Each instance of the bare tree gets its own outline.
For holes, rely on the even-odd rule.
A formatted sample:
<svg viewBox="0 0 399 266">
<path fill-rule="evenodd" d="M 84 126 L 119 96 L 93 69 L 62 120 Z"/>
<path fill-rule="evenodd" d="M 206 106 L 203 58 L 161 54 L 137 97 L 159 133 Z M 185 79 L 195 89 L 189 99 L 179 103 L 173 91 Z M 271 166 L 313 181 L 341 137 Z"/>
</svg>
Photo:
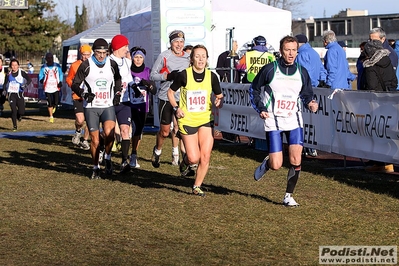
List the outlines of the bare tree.
<svg viewBox="0 0 399 266">
<path fill-rule="evenodd" d="M 303 14 L 303 10 L 302 12 L 301 8 L 307 0 L 255 0 L 257 1 L 273 7 L 280 8 L 286 10 L 291 11 L 293 15 L 293 17 L 297 17 L 302 15 Z"/>
<path fill-rule="evenodd" d="M 119 21 L 120 18 L 126 16 L 147 6 L 151 4 L 151 0 L 137 0 L 133 1 L 129 0 L 83 0 L 86 6 L 91 6 L 89 15 L 90 19 L 90 27 L 110 20 L 115 21 Z"/>
</svg>

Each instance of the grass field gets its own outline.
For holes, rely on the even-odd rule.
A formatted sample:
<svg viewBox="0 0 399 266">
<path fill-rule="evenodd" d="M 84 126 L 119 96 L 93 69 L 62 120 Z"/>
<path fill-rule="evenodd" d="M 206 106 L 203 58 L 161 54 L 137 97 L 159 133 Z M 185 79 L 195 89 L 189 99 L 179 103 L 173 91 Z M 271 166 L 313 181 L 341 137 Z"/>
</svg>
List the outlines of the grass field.
<svg viewBox="0 0 399 266">
<path fill-rule="evenodd" d="M 211 166 L 203 186 L 207 194 L 205 198 L 190 195 L 193 178 L 179 177 L 178 168 L 171 165 L 171 143 L 167 140 L 161 158 L 161 168 L 153 168 L 150 161 L 155 135 L 145 134 L 138 155 L 141 168 L 124 175 L 117 175 L 120 164 L 120 153 L 113 154 L 115 174 L 100 180 L 90 180 L 91 170 L 91 160 L 89 152 L 73 147 L 70 136 L 65 136 L 0 139 L 0 265 L 318 265 L 318 251 L 320 245 L 398 245 L 399 231 L 399 175 L 365 173 L 362 169 L 330 169 L 342 165 L 342 161 L 327 160 L 308 158 L 304 159 L 301 174 L 294 198 L 302 205 L 297 208 L 287 208 L 280 205 L 285 192 L 287 167 L 274 172 L 269 171 L 266 177 L 258 182 L 253 181 L 253 172 L 266 154 L 247 145 L 232 145 L 216 139 L 211 160 Z M 30 130 L 73 129 L 72 111 L 57 110 L 54 124 L 50 124 L 44 110 L 37 112 L 33 108 L 17 127 L 19 131 Z M 7 111 L 4 117 L 0 117 L 0 132 L 11 132 L 11 120 Z"/>
</svg>

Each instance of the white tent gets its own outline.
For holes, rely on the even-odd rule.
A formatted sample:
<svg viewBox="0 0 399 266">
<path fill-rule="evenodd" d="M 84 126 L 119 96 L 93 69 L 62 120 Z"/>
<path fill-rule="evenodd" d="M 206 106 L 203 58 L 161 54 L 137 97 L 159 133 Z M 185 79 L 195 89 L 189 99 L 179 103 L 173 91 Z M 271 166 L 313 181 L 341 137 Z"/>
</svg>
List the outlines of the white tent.
<svg viewBox="0 0 399 266">
<path fill-rule="evenodd" d="M 209 59 L 210 67 L 215 67 L 218 55 L 227 49 L 226 28 L 234 28 L 234 37 L 237 41 L 239 46 L 241 46 L 255 37 L 259 35 L 264 36 L 269 44 L 278 49 L 279 41 L 282 37 L 291 33 L 291 12 L 269 6 L 254 0 L 212 0 L 212 43 L 206 43 L 210 57 Z M 147 61 L 153 58 L 152 53 L 154 41 L 151 32 L 154 27 L 151 27 L 151 6 L 121 19 L 120 24 L 121 33 L 128 37 L 131 45 L 139 45 L 147 49 L 146 66 L 152 66 L 153 62 Z M 193 45 L 197 44 L 189 42 Z"/>
<path fill-rule="evenodd" d="M 78 34 L 64 41 L 63 42 L 63 61 L 62 59 L 63 65 L 63 71 L 66 72 L 66 66 L 68 51 L 71 46 L 76 46 L 76 50 L 83 44 L 92 44 L 98 38 L 103 38 L 110 43 L 112 39 L 115 35 L 120 34 L 120 25 L 113 21 L 109 21 L 104 23 L 100 24 Z"/>
<path fill-rule="evenodd" d="M 135 46 L 139 46 L 145 49 L 147 53 L 145 59 L 145 64 L 148 66 L 152 66 L 153 62 L 152 63 L 153 53 L 151 40 L 152 38 L 151 15 L 151 6 L 149 6 L 128 16 L 120 18 L 120 30 L 121 34 L 125 35 L 129 40 L 129 48 L 133 48 Z"/>
</svg>

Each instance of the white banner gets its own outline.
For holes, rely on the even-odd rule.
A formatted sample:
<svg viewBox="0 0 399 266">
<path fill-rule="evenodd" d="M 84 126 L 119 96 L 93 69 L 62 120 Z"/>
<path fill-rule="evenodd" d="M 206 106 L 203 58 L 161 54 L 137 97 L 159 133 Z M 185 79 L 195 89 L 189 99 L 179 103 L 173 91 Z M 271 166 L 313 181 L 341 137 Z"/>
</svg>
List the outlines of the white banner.
<svg viewBox="0 0 399 266">
<path fill-rule="evenodd" d="M 304 146 L 348 156 L 392 163 L 399 163 L 399 118 L 398 114 L 399 106 L 399 93 L 376 93 L 364 91 L 338 91 L 330 100 L 328 96 L 333 92 L 328 89 L 314 88 L 315 97 L 319 105 L 318 113 L 312 113 L 307 110 L 303 111 L 304 127 Z M 215 128 L 221 131 L 265 140 L 264 124 L 262 120 L 252 107 L 249 96 L 249 84 L 221 83 L 222 91 L 224 95 L 224 107 L 215 112 Z"/>
</svg>

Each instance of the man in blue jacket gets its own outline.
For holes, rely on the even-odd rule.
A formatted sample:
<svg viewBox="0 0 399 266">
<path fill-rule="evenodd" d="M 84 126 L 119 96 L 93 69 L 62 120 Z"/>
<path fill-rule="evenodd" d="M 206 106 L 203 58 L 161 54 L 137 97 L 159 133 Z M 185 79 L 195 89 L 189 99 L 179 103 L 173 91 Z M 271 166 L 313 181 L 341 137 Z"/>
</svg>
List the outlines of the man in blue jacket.
<svg viewBox="0 0 399 266">
<path fill-rule="evenodd" d="M 324 65 L 327 72 L 326 82 L 327 86 L 333 89 L 340 89 L 351 90 L 350 81 L 354 80 L 354 76 L 349 70 L 349 66 L 348 62 L 346 58 L 346 54 L 344 50 L 338 43 L 334 31 L 328 30 L 323 32 L 323 40 L 325 48 L 328 50 L 324 58 Z"/>
</svg>

